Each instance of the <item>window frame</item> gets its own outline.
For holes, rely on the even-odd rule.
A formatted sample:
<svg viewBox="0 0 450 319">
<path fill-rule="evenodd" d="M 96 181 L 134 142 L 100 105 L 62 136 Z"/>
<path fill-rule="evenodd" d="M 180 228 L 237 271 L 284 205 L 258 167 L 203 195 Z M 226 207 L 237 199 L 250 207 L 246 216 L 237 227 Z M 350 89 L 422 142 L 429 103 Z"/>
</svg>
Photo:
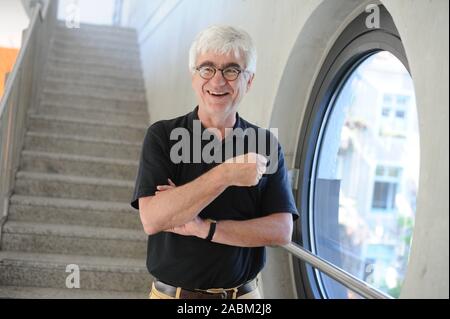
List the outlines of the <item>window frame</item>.
<svg viewBox="0 0 450 319">
<path fill-rule="evenodd" d="M 323 126 L 327 121 L 327 117 L 331 111 L 334 99 L 338 96 L 346 81 L 355 69 L 366 59 L 372 55 L 382 51 L 388 51 L 401 61 L 410 74 L 410 69 L 402 42 L 391 16 L 384 6 L 380 5 L 380 29 L 367 29 L 365 23 L 368 13 L 363 12 L 349 24 L 338 38 L 329 52 L 314 83 L 301 125 L 295 161 L 295 166 L 300 168 L 299 176 L 295 194 L 297 203 L 301 217 L 294 223 L 294 235 L 293 240 L 304 248 L 314 252 L 314 241 L 312 235 L 314 227 L 313 220 L 314 216 L 311 216 L 312 196 L 310 189 L 313 189 L 315 167 L 320 146 L 316 145 L 320 138 Z M 317 270 L 313 269 L 310 265 L 298 259 L 293 259 L 293 267 L 297 293 L 298 297 L 302 299 L 317 299 L 328 298 Z"/>
</svg>

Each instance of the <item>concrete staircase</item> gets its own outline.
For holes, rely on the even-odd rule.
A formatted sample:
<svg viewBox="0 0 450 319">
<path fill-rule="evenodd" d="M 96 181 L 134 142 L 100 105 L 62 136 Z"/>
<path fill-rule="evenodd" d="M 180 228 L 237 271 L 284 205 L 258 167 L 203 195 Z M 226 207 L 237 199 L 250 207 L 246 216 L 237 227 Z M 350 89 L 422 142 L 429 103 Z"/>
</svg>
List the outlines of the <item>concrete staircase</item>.
<svg viewBox="0 0 450 319">
<path fill-rule="evenodd" d="M 140 150 L 148 123 L 148 116 L 136 34 L 134 30 L 111 27 L 84 25 L 79 29 L 70 30 L 59 24 L 55 32 L 44 78 L 44 85 L 39 108 L 31 111 L 29 115 L 24 147 L 14 193 L 10 200 L 9 216 L 2 233 L 0 257 L 0 298 L 147 298 L 152 279 L 145 268 L 146 238 L 139 220 L 139 215 L 129 207 L 136 175 Z M 66 289 L 67 265 L 78 264 L 80 271 L 80 289 Z"/>
</svg>

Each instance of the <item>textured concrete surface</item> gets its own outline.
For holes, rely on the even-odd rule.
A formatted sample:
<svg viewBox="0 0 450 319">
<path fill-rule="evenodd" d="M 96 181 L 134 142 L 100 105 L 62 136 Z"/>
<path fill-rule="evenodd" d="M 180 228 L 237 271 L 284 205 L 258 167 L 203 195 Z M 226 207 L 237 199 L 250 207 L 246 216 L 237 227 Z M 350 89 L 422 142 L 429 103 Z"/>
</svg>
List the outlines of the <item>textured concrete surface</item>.
<svg viewBox="0 0 450 319">
<path fill-rule="evenodd" d="M 138 213 L 129 206 L 137 170 L 140 150 L 149 121 L 135 30 L 84 25 L 80 31 L 67 30 L 60 26 L 54 34 L 46 72 L 41 75 L 44 86 L 39 108 L 29 111 L 26 135 L 14 192 L 10 200 L 9 217 L 3 228 L 0 256 L 0 298 L 101 298 L 147 298 L 152 279 L 145 266 L 147 236 L 142 229 Z M 79 265 L 80 274 L 80 289 L 66 289 L 66 266 L 71 264 Z"/>
</svg>

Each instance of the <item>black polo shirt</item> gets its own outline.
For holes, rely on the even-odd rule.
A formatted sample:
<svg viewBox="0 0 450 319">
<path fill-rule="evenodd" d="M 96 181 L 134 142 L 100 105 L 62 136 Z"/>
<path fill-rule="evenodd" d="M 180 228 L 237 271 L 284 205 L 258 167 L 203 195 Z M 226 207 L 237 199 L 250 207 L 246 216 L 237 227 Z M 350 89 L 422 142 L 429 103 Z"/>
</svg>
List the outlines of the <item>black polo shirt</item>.
<svg viewBox="0 0 450 319">
<path fill-rule="evenodd" d="M 228 288 L 237 286 L 256 277 L 265 264 L 265 248 L 244 248 L 209 242 L 200 238 L 162 232 L 148 237 L 147 268 L 152 275 L 165 283 L 189 289 Z M 144 140 L 133 198 L 131 204 L 135 209 L 139 209 L 139 198 L 153 196 L 158 185 L 167 185 L 168 177 L 178 186 L 191 182 L 220 163 L 194 162 L 174 164 L 171 160 L 170 154 L 172 147 L 180 140 L 171 140 L 171 134 L 175 128 L 186 128 L 191 137 L 189 148 L 191 152 L 190 159 L 194 160 L 193 148 L 194 138 L 201 138 L 195 135 L 194 120 L 198 120 L 198 107 L 193 112 L 178 118 L 158 122 L 149 127 Z M 227 220 L 244 220 L 257 218 L 280 212 L 292 213 L 295 220 L 298 214 L 292 194 L 281 146 L 276 142 L 278 150 L 278 166 L 274 174 L 264 175 L 258 185 L 253 187 L 229 187 L 199 214 L 202 219 Z M 257 126 L 251 124 L 238 116 L 234 128 L 251 129 L 258 130 Z M 233 148 L 233 157 L 249 151 L 246 143 L 245 149 Z M 225 139 L 221 144 L 224 150 L 226 143 L 233 143 L 233 139 Z M 274 137 L 269 131 L 265 130 L 265 138 Z M 201 141 L 202 150 L 210 141 Z M 222 160 L 227 159 L 225 151 L 222 151 Z M 202 132 L 206 129 L 201 125 Z"/>
</svg>

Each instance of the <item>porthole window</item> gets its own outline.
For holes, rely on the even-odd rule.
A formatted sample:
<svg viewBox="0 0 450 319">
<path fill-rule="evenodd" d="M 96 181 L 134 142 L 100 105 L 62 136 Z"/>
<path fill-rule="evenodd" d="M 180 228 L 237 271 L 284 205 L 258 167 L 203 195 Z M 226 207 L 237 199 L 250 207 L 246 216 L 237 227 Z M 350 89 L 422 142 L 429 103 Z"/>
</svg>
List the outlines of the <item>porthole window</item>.
<svg viewBox="0 0 450 319">
<path fill-rule="evenodd" d="M 329 106 L 329 115 L 324 119 L 315 159 L 315 169 L 311 185 L 311 211 L 313 223 L 312 240 L 316 254 L 379 289 L 397 298 L 405 275 L 410 249 L 412 229 L 414 222 L 419 173 L 419 149 L 418 126 L 414 89 L 411 77 L 401 62 L 389 52 L 384 51 L 374 54 L 367 58 L 353 71 Z M 317 274 L 327 295 L 336 298 L 353 297 L 352 293 L 324 275 Z M 394 97 L 392 107 L 397 111 L 400 104 L 403 116 L 387 120 L 384 114 L 386 95 Z"/>
<path fill-rule="evenodd" d="M 401 40 L 388 12 L 382 7 L 384 27 L 369 32 L 364 26 L 364 13 L 347 27 L 330 52 L 316 81 L 302 128 L 296 163 L 301 170 L 297 194 L 302 214 L 301 224 L 297 225 L 298 240 L 300 244 L 322 258 L 393 297 L 399 297 L 407 269 L 413 231 L 419 180 L 420 154 L 419 127 L 414 87 Z M 360 298 L 357 294 L 307 264 L 297 261 L 296 271 L 299 295 L 309 298 Z"/>
</svg>

